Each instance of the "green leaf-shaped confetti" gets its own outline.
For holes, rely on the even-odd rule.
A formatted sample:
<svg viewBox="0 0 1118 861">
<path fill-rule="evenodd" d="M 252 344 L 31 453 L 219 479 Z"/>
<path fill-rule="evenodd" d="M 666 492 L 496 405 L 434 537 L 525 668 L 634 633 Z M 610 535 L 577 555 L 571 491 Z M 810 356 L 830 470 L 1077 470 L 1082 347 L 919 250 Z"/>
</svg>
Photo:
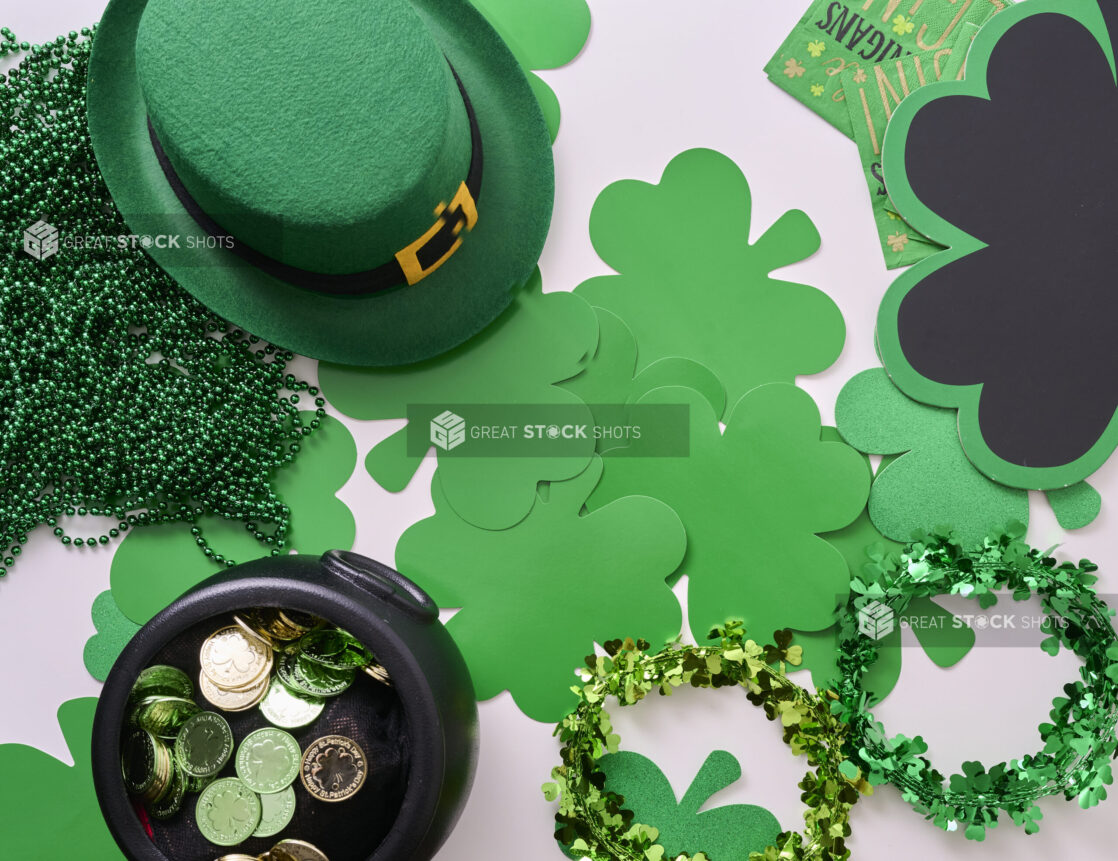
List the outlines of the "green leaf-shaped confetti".
<svg viewBox="0 0 1118 861">
<path fill-rule="evenodd" d="M 576 680 L 571 671 L 599 644 L 618 634 L 660 643 L 679 635 L 682 610 L 664 579 L 680 564 L 687 540 L 677 515 L 661 501 L 642 497 L 621 498 L 585 516 L 579 513 L 602 473 L 602 459 L 595 457 L 588 468 L 571 481 L 551 484 L 547 500 L 539 499 L 527 518 L 508 530 L 490 531 L 471 526 L 449 509 L 438 469 L 431 489 L 437 514 L 412 526 L 400 539 L 396 556 L 397 568 L 424 588 L 444 608 L 462 607 L 447 625 L 468 662 L 478 698 L 487 700 L 507 688 L 526 715 L 541 721 L 558 721 L 575 703 L 569 688 Z M 528 644 L 532 657 L 530 672 L 507 659 L 511 643 Z"/>
<path fill-rule="evenodd" d="M 593 352 L 597 337 L 597 320 L 591 307 L 579 297 L 563 292 L 544 294 L 538 274 L 518 293 L 509 309 L 483 332 L 443 356 L 408 366 L 388 368 L 362 368 L 321 363 L 320 385 L 334 407 L 346 415 L 360 420 L 406 418 L 408 404 L 497 404 L 560 405 L 571 409 L 572 423 L 590 423 L 591 413 L 575 395 L 554 385 L 577 375 Z M 440 457 L 439 473 L 446 500 L 461 517 L 485 529 L 504 529 L 519 522 L 533 506 L 539 481 L 564 481 L 584 471 L 592 453 L 592 444 L 584 457 Z M 366 463 L 374 479 L 390 490 L 398 490 L 407 485 L 419 461 L 406 455 L 406 428 L 374 448 Z"/>
<path fill-rule="evenodd" d="M 597 254 L 619 274 L 592 278 L 575 289 L 594 305 L 615 312 L 631 329 L 639 346 L 639 366 L 642 370 L 661 358 L 684 357 L 707 367 L 723 382 L 730 406 L 756 386 L 772 382 L 794 382 L 795 376 L 822 372 L 839 357 L 845 337 L 845 325 L 836 304 L 817 288 L 770 278 L 770 272 L 813 255 L 821 240 L 809 218 L 799 210 L 786 213 L 751 245 L 749 240 L 752 203 L 749 185 L 734 161 L 712 150 L 694 149 L 677 156 L 667 167 L 659 186 L 630 179 L 611 184 L 599 196 L 592 211 L 590 232 Z"/>
<path fill-rule="evenodd" d="M 299 459 L 276 474 L 274 487 L 292 510 L 286 550 L 317 555 L 331 549 L 352 549 L 355 536 L 355 522 L 352 512 L 335 495 L 353 474 L 356 464 L 356 447 L 351 434 L 339 420 L 326 415 L 316 433 L 304 439 Z M 112 560 L 110 576 L 113 596 L 121 612 L 135 623 L 143 624 L 177 597 L 223 567 L 203 557 L 187 523 L 132 530 L 121 543 Z M 254 539 L 241 524 L 206 517 L 198 523 L 211 546 L 239 563 L 266 555 L 266 547 Z"/>
</svg>

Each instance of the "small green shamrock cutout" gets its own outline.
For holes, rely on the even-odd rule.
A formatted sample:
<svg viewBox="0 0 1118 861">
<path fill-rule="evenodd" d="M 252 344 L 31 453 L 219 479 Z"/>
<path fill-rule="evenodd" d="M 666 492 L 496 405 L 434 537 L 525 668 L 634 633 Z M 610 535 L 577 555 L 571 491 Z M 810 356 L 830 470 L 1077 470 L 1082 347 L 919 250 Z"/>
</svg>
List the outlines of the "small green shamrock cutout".
<svg viewBox="0 0 1118 861">
<path fill-rule="evenodd" d="M 531 87 L 539 99 L 553 142 L 557 135 L 560 123 L 560 107 L 557 97 L 548 85 L 529 70 L 545 70 L 558 68 L 571 62 L 581 51 L 590 33 L 591 15 L 586 0 L 471 0 L 502 37 L 525 70 Z"/>
<path fill-rule="evenodd" d="M 84 651 L 84 662 L 91 675 L 99 681 L 105 681 L 112 666 L 126 645 L 139 630 L 140 626 L 125 616 L 117 605 L 110 590 L 98 595 L 93 604 L 91 614 L 97 633 L 87 641 Z"/>
<path fill-rule="evenodd" d="M 361 420 L 406 418 L 409 404 L 509 404 L 559 406 L 570 410 L 572 424 L 590 423 L 591 413 L 575 395 L 554 385 L 577 375 L 594 349 L 598 324 L 592 308 L 579 297 L 563 292 L 544 294 L 538 271 L 531 282 L 518 292 L 509 309 L 486 330 L 443 356 L 408 366 L 385 368 L 361 368 L 323 363 L 319 366 L 321 387 L 334 406 L 344 414 Z M 590 440 L 582 457 L 460 457 L 439 455 L 441 483 L 449 505 L 464 519 L 484 529 L 509 528 L 525 517 L 534 504 L 538 482 L 569 480 L 584 470 L 594 450 Z M 407 454 L 407 427 L 373 449 L 365 464 L 375 480 L 389 491 L 401 491 L 411 480 L 422 458 Z"/>
<path fill-rule="evenodd" d="M 537 721 L 559 721 L 574 703 L 569 688 L 576 681 L 571 670 L 598 644 L 619 633 L 660 643 L 679 635 L 682 609 L 665 581 L 683 558 L 687 538 L 677 515 L 661 501 L 642 497 L 624 497 L 585 515 L 579 513 L 602 473 L 602 460 L 595 456 L 585 471 L 571 481 L 552 483 L 525 519 L 512 528 L 500 531 L 482 530 L 465 522 L 448 507 L 438 470 L 431 490 L 437 514 L 412 526 L 399 540 L 396 555 L 397 568 L 427 591 L 441 607 L 463 608 L 446 624 L 468 663 L 479 701 L 509 689 L 520 710 Z M 507 658 L 512 643 L 526 644 L 532 655 L 531 673 Z"/>
<path fill-rule="evenodd" d="M 563 383 L 562 387 L 576 394 L 593 410 L 599 405 L 614 405 L 632 403 L 653 389 L 668 386 L 681 386 L 701 392 L 719 416 L 725 411 L 725 389 L 709 369 L 691 360 L 677 357 L 660 359 L 638 373 L 638 346 L 632 332 L 618 316 L 604 309 L 595 308 L 599 326 L 599 338 L 597 350 L 579 375 Z M 609 426 L 606 417 L 595 415 L 597 426 Z M 611 441 L 603 438 L 597 441 L 599 449 L 610 447 Z"/>
<path fill-rule="evenodd" d="M 949 525 L 964 544 L 980 543 L 990 530 L 1011 521 L 1029 521 L 1028 492 L 994 483 L 972 465 L 959 443 L 956 410 L 929 406 L 910 399 L 893 384 L 884 368 L 874 368 L 856 375 L 842 388 L 836 406 L 837 427 L 847 442 L 864 453 L 899 456 L 879 471 L 870 493 L 869 516 L 884 536 L 901 541 L 908 541 L 916 530 Z M 1064 528 L 1079 528 L 1095 518 L 1100 500 L 1096 491 L 1082 483 L 1048 497 Z"/>
<path fill-rule="evenodd" d="M 785 627 L 811 631 L 830 627 L 849 590 L 850 576 L 843 556 L 817 534 L 840 529 L 856 519 L 864 507 L 871 481 L 862 456 L 841 442 L 821 442 L 819 412 L 809 395 L 792 385 L 780 383 L 758 387 L 740 399 L 727 418 L 725 434 L 720 433 L 717 415 L 704 397 L 689 389 L 664 387 L 646 394 L 639 403 L 687 404 L 690 412 L 689 457 L 639 457 L 641 443 L 605 452 L 606 471 L 588 506 L 592 511 L 621 496 L 642 494 L 663 500 L 678 513 L 688 533 L 687 555 L 676 575 L 688 575 L 688 610 L 691 632 L 699 637 L 730 619 L 744 619 L 748 630 L 769 633 Z"/>
<path fill-rule="evenodd" d="M 724 385 L 730 406 L 756 386 L 774 382 L 794 382 L 796 376 L 822 372 L 839 357 L 845 338 L 845 326 L 839 309 L 825 293 L 813 287 L 771 279 L 771 271 L 810 257 L 820 247 L 820 237 L 810 219 L 800 211 L 788 211 L 753 244 L 749 244 L 751 193 L 746 179 L 732 159 L 711 150 L 697 149 L 681 153 L 667 167 L 659 186 L 628 179 L 613 184 L 600 193 L 591 214 L 591 238 L 600 257 L 620 274 L 591 278 L 575 290 L 594 305 L 615 312 L 631 329 L 640 348 L 640 370 L 660 359 L 681 356 L 707 366 Z"/>
<path fill-rule="evenodd" d="M 317 432 L 303 440 L 301 456 L 275 476 L 276 491 L 292 509 L 286 550 L 317 555 L 331 549 L 351 549 L 356 531 L 353 513 L 334 495 L 351 478 L 356 466 L 357 453 L 354 439 L 341 421 L 326 415 Z M 172 524 L 133 530 L 123 540 L 112 559 L 110 577 L 113 597 L 125 617 L 141 625 L 186 591 L 223 567 L 200 554 L 189 524 Z M 267 554 L 264 547 L 240 524 L 213 518 L 203 518 L 198 524 L 212 547 L 241 563 Z"/>
<path fill-rule="evenodd" d="M 121 861 L 121 853 L 109 831 L 99 806 L 93 784 L 90 754 L 93 718 L 97 701 L 94 697 L 67 701 L 59 708 L 58 717 L 74 766 L 67 765 L 40 750 L 20 744 L 0 744 L 0 773 L 8 778 L 0 783 L 0 832 L 4 839 L 4 854 L 12 858 L 39 859 L 60 859 L 74 856 L 76 847 L 80 846 L 80 857 L 89 861 Z"/>
<path fill-rule="evenodd" d="M 673 858 L 682 853 L 694 854 L 700 851 L 713 861 L 747 861 L 751 852 L 761 852 L 775 841 L 781 830 L 779 822 L 767 809 L 756 805 L 738 804 L 712 808 L 699 812 L 710 798 L 741 778 L 742 770 L 738 760 L 726 751 L 716 750 L 709 755 L 681 800 L 677 801 L 673 788 L 658 766 L 651 760 L 635 752 L 620 752 L 604 756 L 599 763 L 606 777 L 605 789 L 625 796 L 624 808 L 634 811 L 633 821 L 659 829 L 658 843 L 665 851 L 666 857 Z"/>
</svg>

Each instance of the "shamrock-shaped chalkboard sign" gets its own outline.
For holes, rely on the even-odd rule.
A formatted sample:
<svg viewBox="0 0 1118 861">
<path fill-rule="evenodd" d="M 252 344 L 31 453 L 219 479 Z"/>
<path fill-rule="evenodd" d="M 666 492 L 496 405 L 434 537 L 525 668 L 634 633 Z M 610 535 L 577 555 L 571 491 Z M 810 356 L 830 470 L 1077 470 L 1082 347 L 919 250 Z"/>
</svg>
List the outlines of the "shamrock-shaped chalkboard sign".
<svg viewBox="0 0 1118 861">
<path fill-rule="evenodd" d="M 923 87 L 902 103 L 891 121 L 883 154 L 886 183 L 897 209 L 916 229 L 950 248 L 907 271 L 889 290 L 880 308 L 877 331 L 881 356 L 892 379 L 908 396 L 925 403 L 957 409 L 960 440 L 970 461 L 993 480 L 1017 488 L 1048 489 L 1070 486 L 1097 470 L 1118 444 L 1118 354 L 1111 335 L 1118 316 L 1118 292 L 1114 288 L 1118 223 L 1118 163 L 1113 144 L 1118 135 L 1118 98 L 1110 36 L 1103 13 L 1116 17 L 1110 0 L 1032 0 L 1001 13 L 980 31 L 968 59 L 965 81 Z"/>
</svg>

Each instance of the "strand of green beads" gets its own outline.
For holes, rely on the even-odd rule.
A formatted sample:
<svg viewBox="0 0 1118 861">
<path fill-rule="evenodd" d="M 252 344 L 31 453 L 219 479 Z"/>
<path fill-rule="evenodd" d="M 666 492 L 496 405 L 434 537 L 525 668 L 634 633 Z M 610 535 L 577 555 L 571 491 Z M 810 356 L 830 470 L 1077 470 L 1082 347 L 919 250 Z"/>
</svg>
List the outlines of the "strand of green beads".
<svg viewBox="0 0 1118 861">
<path fill-rule="evenodd" d="M 21 42 L 9 28 L 0 28 L 0 61 L 19 63 L 0 76 L 0 374 L 0 401 L 5 411 L 0 438 L 0 577 L 13 565 L 34 526 L 46 523 L 64 545 L 104 546 L 132 527 L 189 521 L 200 549 L 216 562 L 235 564 L 209 546 L 196 522 L 206 514 L 245 522 L 258 540 L 275 555 L 284 552 L 290 511 L 272 488 L 273 471 L 295 460 L 303 437 L 313 432 L 325 411 L 317 390 L 286 372 L 291 355 L 219 319 L 181 289 L 139 249 L 117 239 L 132 235 L 116 210 L 96 166 L 85 117 L 86 80 L 94 26 L 40 45 Z M 67 534 L 62 519 L 85 515 L 111 518 L 116 525 L 99 535 L 78 537 Z M 306 419 L 297 408 L 302 391 L 314 399 L 314 418 Z M 25 231 L 37 228 L 47 247 L 24 246 Z"/>
</svg>

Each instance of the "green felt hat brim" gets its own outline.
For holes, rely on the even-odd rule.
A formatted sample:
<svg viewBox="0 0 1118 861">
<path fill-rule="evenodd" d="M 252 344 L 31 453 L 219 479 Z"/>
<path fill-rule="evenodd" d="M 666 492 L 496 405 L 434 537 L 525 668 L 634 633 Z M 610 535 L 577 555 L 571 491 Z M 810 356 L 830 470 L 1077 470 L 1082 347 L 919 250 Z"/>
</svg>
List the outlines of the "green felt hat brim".
<svg viewBox="0 0 1118 861">
<path fill-rule="evenodd" d="M 413 5 L 460 76 L 474 108 L 483 140 L 484 168 L 478 223 L 455 254 L 440 268 L 419 283 L 364 297 L 334 297 L 295 287 L 249 265 L 227 249 L 204 247 L 208 235 L 193 221 L 170 186 L 152 148 L 134 57 L 136 35 L 147 0 L 112 0 L 95 36 L 88 86 L 89 127 L 98 164 L 111 195 L 132 232 L 140 236 L 181 235 L 180 249 L 148 248 L 147 253 L 186 290 L 221 317 L 292 352 L 338 363 L 369 366 L 405 365 L 443 353 L 478 333 L 508 306 L 515 290 L 531 277 L 548 232 L 554 197 L 554 169 L 548 131 L 538 104 L 517 61 L 484 17 L 466 0 L 413 0 Z"/>
</svg>

